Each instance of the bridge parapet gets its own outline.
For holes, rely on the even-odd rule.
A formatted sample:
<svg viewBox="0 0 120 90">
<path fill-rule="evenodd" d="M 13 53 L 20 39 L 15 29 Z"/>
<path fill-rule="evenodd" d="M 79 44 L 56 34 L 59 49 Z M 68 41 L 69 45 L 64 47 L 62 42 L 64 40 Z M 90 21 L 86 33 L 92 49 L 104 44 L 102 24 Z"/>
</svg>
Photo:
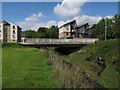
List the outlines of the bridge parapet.
<svg viewBox="0 0 120 90">
<path fill-rule="evenodd" d="M 97 42 L 95 41 L 99 41 L 99 39 L 95 38 L 87 38 L 73 39 L 52 39 L 38 38 L 22 38 L 22 43 L 25 44 L 23 43 L 28 43 L 32 44 L 30 43 L 35 44 L 91 44 Z"/>
</svg>

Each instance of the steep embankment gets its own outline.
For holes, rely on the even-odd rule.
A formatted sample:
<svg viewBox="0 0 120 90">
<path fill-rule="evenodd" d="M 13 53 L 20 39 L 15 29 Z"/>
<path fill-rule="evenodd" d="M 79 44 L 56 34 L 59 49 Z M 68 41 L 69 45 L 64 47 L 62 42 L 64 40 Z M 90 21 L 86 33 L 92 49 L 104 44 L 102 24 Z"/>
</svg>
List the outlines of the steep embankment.
<svg viewBox="0 0 120 90">
<path fill-rule="evenodd" d="M 60 56 L 52 52 L 48 53 L 50 54 L 50 58 L 52 62 L 54 68 L 53 71 L 53 75 L 54 79 L 60 80 L 61 83 L 63 87 L 72 87 L 89 88 L 93 87 L 92 88 L 102 87 L 102 86 L 106 88 L 117 88 L 119 83 L 118 82 L 118 73 L 119 69 L 118 66 L 120 62 L 119 63 L 118 55 L 119 57 L 118 50 L 118 40 L 109 40 L 105 42 L 105 41 L 98 42 L 94 44 L 89 45 L 84 47 L 80 50 L 77 52 L 70 54 L 72 55 L 66 56 Z"/>
<path fill-rule="evenodd" d="M 60 88 L 103 88 L 102 86 L 98 84 L 96 80 L 89 79 L 91 78 L 86 74 L 88 73 L 82 72 L 77 70 L 75 64 L 70 63 L 65 61 L 66 60 L 62 60 L 58 54 L 52 50 L 50 50 L 49 52 L 52 68 L 53 66 L 52 75 L 54 80 L 59 81 L 60 86 L 62 87 Z"/>
</svg>

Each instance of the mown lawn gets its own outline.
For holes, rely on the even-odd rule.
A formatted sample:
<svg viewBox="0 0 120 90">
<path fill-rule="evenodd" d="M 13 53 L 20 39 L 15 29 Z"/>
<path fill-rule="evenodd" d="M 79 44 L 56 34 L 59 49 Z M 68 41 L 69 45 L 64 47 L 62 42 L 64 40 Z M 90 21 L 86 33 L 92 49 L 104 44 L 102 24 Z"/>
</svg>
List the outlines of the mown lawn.
<svg viewBox="0 0 120 90">
<path fill-rule="evenodd" d="M 57 87 L 54 83 L 52 79 L 51 69 L 52 67 L 48 65 L 49 62 L 47 58 L 48 58 L 48 54 L 46 53 L 43 54 L 39 49 L 27 48 L 20 48 L 18 47 L 14 48 L 14 44 L 12 47 L 6 47 L 8 46 L 3 47 L 2 52 L 2 84 L 3 88 L 53 88 Z"/>
</svg>

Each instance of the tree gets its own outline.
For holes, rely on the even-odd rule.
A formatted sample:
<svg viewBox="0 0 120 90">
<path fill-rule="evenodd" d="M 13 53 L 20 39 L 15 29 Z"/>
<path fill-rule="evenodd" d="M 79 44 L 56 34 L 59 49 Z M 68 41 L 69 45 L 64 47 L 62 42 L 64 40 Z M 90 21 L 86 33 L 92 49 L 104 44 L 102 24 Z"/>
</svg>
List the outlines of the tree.
<svg viewBox="0 0 120 90">
<path fill-rule="evenodd" d="M 113 32 L 112 36 L 116 38 L 120 38 L 120 15 L 116 14 L 113 19 L 113 24 L 112 28 Z"/>
<path fill-rule="evenodd" d="M 94 24 L 93 29 L 94 27 L 94 31 L 91 35 L 91 37 L 96 37 L 102 40 L 104 40 L 104 37 L 105 33 L 104 35 L 105 25 L 105 19 L 103 18 L 104 19 L 100 20 L 98 24 Z"/>
<path fill-rule="evenodd" d="M 59 31 L 57 26 L 52 26 L 47 30 L 46 35 L 47 33 L 47 37 L 52 38 L 58 38 L 58 35 Z"/>
<path fill-rule="evenodd" d="M 112 19 L 107 19 L 109 18 L 104 19 L 104 18 L 97 23 L 99 24 L 94 24 L 93 27 L 94 30 L 92 34 L 91 33 L 91 37 L 95 37 L 101 39 L 99 40 L 104 40 L 105 38 L 105 22 L 107 22 L 107 39 L 111 39 L 120 37 L 120 15 L 116 14 Z"/>
<path fill-rule="evenodd" d="M 25 33 L 26 38 L 34 38 L 34 36 L 36 32 L 33 30 L 27 30 L 22 32 L 24 35 Z"/>
<path fill-rule="evenodd" d="M 42 27 L 41 27 L 36 31 L 32 30 L 28 30 L 21 32 L 26 35 L 26 38 L 58 38 L 58 27 L 56 26 L 51 26 L 50 28 Z"/>
<path fill-rule="evenodd" d="M 40 27 L 37 32 L 40 33 L 44 33 L 49 29 L 45 27 L 44 27 Z"/>
</svg>

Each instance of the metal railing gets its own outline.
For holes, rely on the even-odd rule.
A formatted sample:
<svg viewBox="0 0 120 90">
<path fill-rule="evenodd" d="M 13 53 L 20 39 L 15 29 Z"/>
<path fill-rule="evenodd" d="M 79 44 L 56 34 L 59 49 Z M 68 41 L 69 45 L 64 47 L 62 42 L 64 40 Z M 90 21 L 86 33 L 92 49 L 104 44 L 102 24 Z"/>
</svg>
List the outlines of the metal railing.
<svg viewBox="0 0 120 90">
<path fill-rule="evenodd" d="M 96 43 L 94 42 L 99 41 L 99 39 L 95 38 L 88 38 L 74 39 L 49 39 L 45 38 L 47 39 L 43 38 L 22 38 L 22 43 L 34 43 L 47 44 L 89 44 L 87 43 L 91 44 L 89 43 Z"/>
</svg>

